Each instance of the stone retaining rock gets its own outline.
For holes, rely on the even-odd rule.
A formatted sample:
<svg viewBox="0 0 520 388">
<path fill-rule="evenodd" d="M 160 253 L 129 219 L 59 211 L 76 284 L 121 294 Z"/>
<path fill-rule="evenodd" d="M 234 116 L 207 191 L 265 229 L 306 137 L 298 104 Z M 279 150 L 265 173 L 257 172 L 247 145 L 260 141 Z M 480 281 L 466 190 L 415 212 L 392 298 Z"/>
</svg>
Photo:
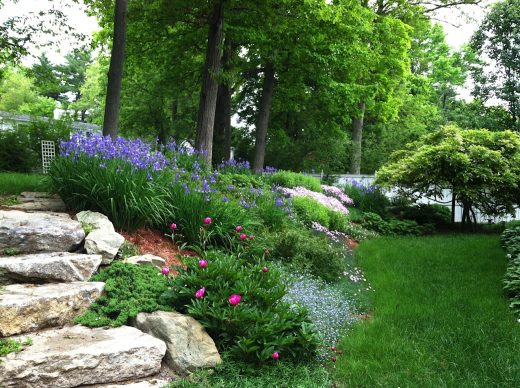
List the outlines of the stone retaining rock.
<svg viewBox="0 0 520 388">
<path fill-rule="evenodd" d="M 90 225 L 95 229 L 103 229 L 108 230 L 112 232 L 115 232 L 112 222 L 108 218 L 108 217 L 102 214 L 97 212 L 87 211 L 81 211 L 74 216 L 74 219 L 82 223 L 82 224 L 86 224 Z"/>
<path fill-rule="evenodd" d="M 54 388 L 67 387 L 74 387 L 86 384 L 112 383 L 141 378 L 155 374 L 160 370 L 161 362 L 166 350 L 165 343 L 134 328 L 126 326 L 107 329 L 99 328 L 91 329 L 81 326 L 61 328 L 31 334 L 32 344 L 20 353 L 12 353 L 3 358 L 0 364 L 0 385 L 6 388 L 23 387 L 50 387 Z"/>
<path fill-rule="evenodd" d="M 83 240 L 85 235 L 80 223 L 69 218 L 52 215 L 44 213 L 27 213 L 15 210 L 0 210 L 0 253 L 5 252 L 6 249 L 13 249 L 17 254 L 24 253 L 53 252 L 59 252 L 74 251 Z"/>
<path fill-rule="evenodd" d="M 102 264 L 106 265 L 111 263 L 125 240 L 123 236 L 115 232 L 104 229 L 96 229 L 88 234 L 85 240 L 85 248 L 88 254 L 100 254 L 102 257 Z"/>
<path fill-rule="evenodd" d="M 61 326 L 72 323 L 75 317 L 87 310 L 90 305 L 99 297 L 105 287 L 103 282 L 74 282 L 70 283 L 60 283 L 39 285 L 25 284 L 6 285 L 0 294 L 0 337 L 10 336 L 37 330 L 48 327 Z"/>
<path fill-rule="evenodd" d="M 213 367 L 222 362 L 221 358 L 212 339 L 206 332 L 201 324 L 191 317 L 175 312 L 155 312 L 153 313 L 139 313 L 136 318 L 135 323 L 137 328 L 162 340 L 166 343 L 167 349 L 165 361 L 168 366 L 181 375 L 186 375 L 194 371 L 198 368 L 206 368 Z"/>
<path fill-rule="evenodd" d="M 165 265 L 165 260 L 161 257 L 150 254 L 144 254 L 146 255 L 141 255 L 129 257 L 123 260 L 125 261 L 122 262 L 129 263 L 139 265 L 150 265 L 154 266 L 158 268 L 163 268 Z"/>
<path fill-rule="evenodd" d="M 67 282 L 80 281 L 88 281 L 92 275 L 98 268 L 101 262 L 101 255 L 89 255 L 64 252 L 57 253 L 45 253 L 17 256 L 0 257 L 0 276 L 6 284 L 17 283 Z"/>
</svg>

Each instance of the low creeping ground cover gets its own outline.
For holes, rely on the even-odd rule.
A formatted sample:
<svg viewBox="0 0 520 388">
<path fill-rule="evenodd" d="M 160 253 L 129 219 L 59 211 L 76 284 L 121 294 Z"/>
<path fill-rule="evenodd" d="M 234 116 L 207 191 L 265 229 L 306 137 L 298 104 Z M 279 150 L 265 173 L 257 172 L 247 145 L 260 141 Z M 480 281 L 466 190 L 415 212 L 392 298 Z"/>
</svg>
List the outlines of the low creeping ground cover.
<svg viewBox="0 0 520 388">
<path fill-rule="evenodd" d="M 337 387 L 367 386 L 436 387 L 517 387 L 520 380 L 520 325 L 509 309 L 501 285 L 507 262 L 496 235 L 458 235 L 423 237 L 388 237 L 367 241 L 360 244 L 357 257 L 375 291 L 372 317 L 357 324 L 351 332 L 340 341 L 338 348 L 343 354 L 338 357 L 333 376 Z"/>
</svg>

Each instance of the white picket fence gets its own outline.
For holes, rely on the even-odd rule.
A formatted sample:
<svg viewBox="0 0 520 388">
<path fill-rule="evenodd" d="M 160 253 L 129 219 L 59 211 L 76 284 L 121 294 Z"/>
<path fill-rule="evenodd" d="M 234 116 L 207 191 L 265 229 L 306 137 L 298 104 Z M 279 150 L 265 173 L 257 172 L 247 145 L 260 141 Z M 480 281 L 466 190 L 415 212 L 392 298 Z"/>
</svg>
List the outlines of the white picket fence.
<svg viewBox="0 0 520 388">
<path fill-rule="evenodd" d="M 336 185 L 344 185 L 348 183 L 356 182 L 361 185 L 371 185 L 375 179 L 375 175 L 364 175 L 342 174 L 340 175 L 334 175 Z M 509 215 L 501 217 L 491 217 L 484 215 L 477 211 L 476 212 L 477 223 L 496 223 L 504 221 L 520 220 L 520 208 L 516 208 L 514 216 Z M 451 210 L 451 201 L 452 195 L 451 190 L 443 190 L 443 198 L 437 201 L 427 198 L 421 198 L 416 202 L 427 204 L 437 204 L 449 207 Z M 456 204 L 455 211 L 455 221 L 460 222 L 462 218 L 462 206 Z M 390 198 L 394 197 L 397 193 L 397 190 L 388 190 L 384 193 Z M 324 176 L 317 174 L 309 174 L 321 180 Z"/>
</svg>

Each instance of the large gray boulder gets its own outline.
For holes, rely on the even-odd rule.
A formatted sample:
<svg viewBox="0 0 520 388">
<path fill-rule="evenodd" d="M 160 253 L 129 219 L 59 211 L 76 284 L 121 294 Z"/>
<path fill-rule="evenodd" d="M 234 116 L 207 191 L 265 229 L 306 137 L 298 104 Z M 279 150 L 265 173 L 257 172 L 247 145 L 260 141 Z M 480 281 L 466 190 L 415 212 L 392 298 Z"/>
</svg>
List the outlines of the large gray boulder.
<svg viewBox="0 0 520 388">
<path fill-rule="evenodd" d="M 110 264 L 118 252 L 121 246 L 124 242 L 124 237 L 116 232 L 105 229 L 96 229 L 88 234 L 85 240 L 85 248 L 88 254 L 98 254 L 102 256 L 102 264 Z"/>
<path fill-rule="evenodd" d="M 74 282 L 70 283 L 57 283 L 40 285 L 24 284 L 5 285 L 0 293 L 0 337 L 9 336 L 38 330 L 43 328 L 61 326 L 73 323 L 74 318 L 87 310 L 90 305 L 99 297 L 105 287 L 103 282 Z"/>
<path fill-rule="evenodd" d="M 167 349 L 165 360 L 168 366 L 181 375 L 186 375 L 192 373 L 198 368 L 211 368 L 222 362 L 221 358 L 212 339 L 206 332 L 201 324 L 191 317 L 175 312 L 156 312 L 152 313 L 139 313 L 136 318 L 135 323 L 137 328 L 162 340 L 166 343 Z"/>
<path fill-rule="evenodd" d="M 20 353 L 12 353 L 3 358 L 0 364 L 0 385 L 6 388 L 23 387 L 51 387 L 55 388 L 119 382 L 154 375 L 160 370 L 161 362 L 167 348 L 163 342 L 136 329 L 128 326 L 106 329 L 101 328 L 91 329 L 80 326 L 61 328 L 31 334 L 32 345 Z"/>
<path fill-rule="evenodd" d="M 107 230 L 113 232 L 115 231 L 112 222 L 108 218 L 108 217 L 99 212 L 87 211 L 81 211 L 74 216 L 74 219 L 82 223 L 82 224 L 86 224 L 91 225 L 93 229 L 102 229 Z"/>
<path fill-rule="evenodd" d="M 15 253 L 61 252 L 74 251 L 83 240 L 85 235 L 80 222 L 68 218 L 44 213 L 27 213 L 15 210 L 0 210 L 0 253 L 11 250 Z"/>
<path fill-rule="evenodd" d="M 90 255 L 62 252 L 54 253 L 44 253 L 16 256 L 0 257 L 0 278 L 4 280 L 4 283 L 27 283 L 60 282 L 88 281 L 92 275 L 98 268 L 101 262 L 101 255 Z"/>
</svg>

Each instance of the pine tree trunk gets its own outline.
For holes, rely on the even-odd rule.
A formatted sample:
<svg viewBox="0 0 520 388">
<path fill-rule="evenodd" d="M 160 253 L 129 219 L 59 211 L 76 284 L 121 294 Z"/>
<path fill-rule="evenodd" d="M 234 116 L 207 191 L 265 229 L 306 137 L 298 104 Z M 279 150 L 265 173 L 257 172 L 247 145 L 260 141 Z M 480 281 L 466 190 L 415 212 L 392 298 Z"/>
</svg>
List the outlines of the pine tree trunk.
<svg viewBox="0 0 520 388">
<path fill-rule="evenodd" d="M 124 52 L 126 37 L 126 24 L 127 0 L 115 0 L 113 44 L 111 54 L 110 64 L 108 74 L 108 80 L 103 128 L 103 136 L 109 135 L 113 138 L 117 137 L 118 131 L 118 124 L 120 104 L 121 90 L 124 62 Z"/>
<path fill-rule="evenodd" d="M 364 102 L 360 102 L 358 105 L 359 111 L 358 117 L 352 120 L 352 146 L 351 150 L 350 171 L 351 174 L 360 174 L 361 161 L 362 149 L 362 136 L 364 121 L 364 115 L 366 106 Z"/>
<path fill-rule="evenodd" d="M 204 152 L 204 161 L 211 166 L 212 156 L 213 131 L 217 101 L 218 85 L 217 77 L 221 67 L 221 55 L 220 50 L 223 40 L 224 6 L 224 0 L 220 0 L 215 5 L 209 19 L 208 39 L 206 55 L 199 106 L 199 110 L 197 123 L 196 144 L 196 149 Z"/>
<path fill-rule="evenodd" d="M 264 164 L 266 144 L 266 138 L 274 90 L 275 82 L 275 71 L 272 63 L 267 63 L 267 64 L 264 70 L 264 80 L 262 94 L 258 111 L 258 116 L 256 130 L 255 153 L 253 167 L 253 171 L 258 174 L 262 173 Z"/>
</svg>

